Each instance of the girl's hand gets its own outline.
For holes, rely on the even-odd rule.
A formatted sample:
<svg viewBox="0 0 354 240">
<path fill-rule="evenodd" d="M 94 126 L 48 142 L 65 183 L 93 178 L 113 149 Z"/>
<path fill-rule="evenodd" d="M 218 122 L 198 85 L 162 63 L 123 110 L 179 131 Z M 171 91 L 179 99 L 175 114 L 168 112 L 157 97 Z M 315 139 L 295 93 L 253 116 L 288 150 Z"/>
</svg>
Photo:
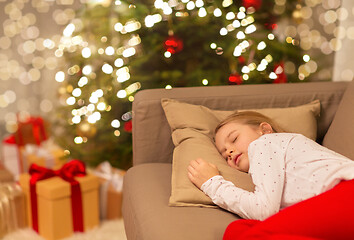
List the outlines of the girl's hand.
<svg viewBox="0 0 354 240">
<path fill-rule="evenodd" d="M 188 167 L 188 176 L 191 182 L 196 185 L 199 189 L 201 188 L 202 184 L 212 177 L 220 174 L 219 171 L 215 165 L 207 162 L 200 158 L 191 161 L 189 166 Z"/>
</svg>

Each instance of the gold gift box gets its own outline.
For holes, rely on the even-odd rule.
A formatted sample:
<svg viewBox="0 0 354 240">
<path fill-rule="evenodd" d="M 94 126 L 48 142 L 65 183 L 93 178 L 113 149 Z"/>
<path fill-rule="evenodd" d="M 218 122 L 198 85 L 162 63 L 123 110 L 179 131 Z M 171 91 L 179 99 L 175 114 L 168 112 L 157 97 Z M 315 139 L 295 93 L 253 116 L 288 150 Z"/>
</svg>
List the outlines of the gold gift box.
<svg viewBox="0 0 354 240">
<path fill-rule="evenodd" d="M 36 190 L 38 205 L 38 224 L 39 234 L 48 240 L 52 240 L 64 238 L 73 235 L 73 224 L 71 202 L 71 187 L 70 183 L 65 181 L 59 177 L 53 177 L 45 180 L 37 181 Z M 98 192 L 99 182 L 96 176 L 89 174 L 84 177 L 77 177 L 75 178 L 80 184 L 82 195 L 83 219 L 84 231 L 91 229 L 99 224 L 99 199 Z M 26 195 L 27 215 L 29 226 L 32 226 L 32 213 L 31 209 L 29 185 L 30 175 L 28 174 L 21 174 L 20 179 L 20 183 Z"/>
</svg>

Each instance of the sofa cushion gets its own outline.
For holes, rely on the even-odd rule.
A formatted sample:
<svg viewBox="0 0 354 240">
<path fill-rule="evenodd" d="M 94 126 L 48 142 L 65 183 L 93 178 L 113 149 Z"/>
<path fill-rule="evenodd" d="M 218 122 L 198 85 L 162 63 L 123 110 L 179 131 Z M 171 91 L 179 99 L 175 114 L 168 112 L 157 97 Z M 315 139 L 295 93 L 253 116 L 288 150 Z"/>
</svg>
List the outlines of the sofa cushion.
<svg viewBox="0 0 354 240">
<path fill-rule="evenodd" d="M 354 84 L 353 80 L 348 86 L 338 107 L 338 109 L 332 122 L 325 136 L 323 141 L 323 145 L 353 160 L 354 160 L 354 149 L 352 146 L 354 143 Z"/>
<path fill-rule="evenodd" d="M 178 207 L 169 207 L 168 205 L 171 189 L 171 172 L 172 165 L 169 163 L 149 163 L 147 164 L 141 164 L 133 167 L 128 170 L 124 177 L 123 212 L 126 231 L 128 239 L 141 240 L 203 240 L 209 240 L 222 239 L 223 234 L 228 224 L 240 218 L 238 216 L 218 208 Z"/>
<path fill-rule="evenodd" d="M 212 110 L 204 106 L 185 103 L 170 99 L 162 99 L 161 102 L 169 124 L 172 130 L 172 139 L 175 146 L 173 156 L 172 187 L 171 196 L 169 202 L 170 206 L 214 206 L 210 198 L 192 184 L 189 180 L 187 174 L 187 167 L 190 161 L 199 157 L 216 165 L 225 179 L 233 182 L 236 186 L 249 191 L 253 191 L 254 186 L 249 175 L 229 167 L 226 162 L 220 155 L 216 149 L 213 140 L 214 130 L 218 123 L 234 111 L 226 111 Z M 317 129 L 316 118 L 319 114 L 320 110 L 320 104 L 318 100 L 314 102 L 296 107 L 282 108 L 260 109 L 255 110 L 273 119 L 286 131 L 300 133 L 315 140 Z"/>
</svg>

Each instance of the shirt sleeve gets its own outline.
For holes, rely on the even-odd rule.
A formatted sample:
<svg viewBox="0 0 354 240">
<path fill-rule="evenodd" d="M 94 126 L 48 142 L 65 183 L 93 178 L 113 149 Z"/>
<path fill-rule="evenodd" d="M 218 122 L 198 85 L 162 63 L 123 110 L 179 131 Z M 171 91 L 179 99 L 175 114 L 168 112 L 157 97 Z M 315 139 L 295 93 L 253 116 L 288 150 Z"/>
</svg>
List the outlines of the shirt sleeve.
<svg viewBox="0 0 354 240">
<path fill-rule="evenodd" d="M 281 147 L 273 144 L 266 139 L 263 141 L 259 141 L 257 140 L 250 144 L 249 151 L 250 167 L 249 172 L 255 185 L 255 192 L 249 192 L 237 187 L 231 182 L 225 180 L 222 176 L 218 175 L 213 177 L 203 184 L 201 188 L 204 193 L 210 197 L 215 204 L 244 218 L 262 220 L 276 213 L 280 210 L 284 183 L 285 167 L 285 154 Z"/>
</svg>

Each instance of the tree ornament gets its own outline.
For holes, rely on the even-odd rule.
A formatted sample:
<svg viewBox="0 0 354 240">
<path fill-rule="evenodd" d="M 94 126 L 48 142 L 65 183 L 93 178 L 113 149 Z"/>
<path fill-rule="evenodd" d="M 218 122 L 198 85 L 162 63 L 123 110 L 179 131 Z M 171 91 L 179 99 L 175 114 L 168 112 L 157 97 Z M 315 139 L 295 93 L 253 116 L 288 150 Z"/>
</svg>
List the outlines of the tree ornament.
<svg viewBox="0 0 354 240">
<path fill-rule="evenodd" d="M 277 24 L 278 20 L 276 16 L 272 15 L 269 17 L 268 18 L 268 19 L 266 23 L 264 23 L 265 28 L 269 29 L 270 30 L 275 30 L 278 26 Z"/>
<path fill-rule="evenodd" d="M 256 10 L 260 9 L 260 8 L 262 4 L 262 0 L 242 0 L 242 4 L 247 10 L 247 8 L 252 7 Z"/>
<path fill-rule="evenodd" d="M 279 26 L 275 23 L 273 23 L 269 22 L 271 23 L 266 23 L 264 24 L 267 29 L 272 30 L 274 30 Z"/>
<path fill-rule="evenodd" d="M 275 83 L 286 83 L 287 81 L 287 77 L 284 70 L 284 63 L 282 62 L 279 63 L 274 66 L 274 71 L 277 76 L 277 78 L 272 82 Z"/>
<path fill-rule="evenodd" d="M 170 35 L 165 41 L 164 44 L 164 48 L 167 49 L 165 50 L 173 54 L 180 52 L 183 48 L 183 41 L 179 38 L 174 35 Z"/>
<path fill-rule="evenodd" d="M 127 132 L 132 132 L 132 120 L 128 120 L 130 121 L 125 122 L 124 126 L 124 130 Z"/>
<path fill-rule="evenodd" d="M 297 8 L 299 9 L 294 10 L 292 14 L 292 16 L 294 20 L 297 24 L 301 24 L 303 20 L 301 12 L 301 8 Z"/>
<path fill-rule="evenodd" d="M 83 122 L 79 124 L 76 129 L 79 136 L 84 137 L 90 138 L 96 135 L 97 131 L 97 127 L 93 124 L 91 124 L 87 122 Z"/>
<path fill-rule="evenodd" d="M 239 85 L 243 83 L 243 81 L 242 76 L 237 73 L 232 73 L 231 75 L 230 73 L 229 80 L 229 84 L 232 85 L 236 85 L 234 84 Z"/>
<path fill-rule="evenodd" d="M 243 65 L 246 63 L 244 62 L 246 62 L 244 57 L 243 56 L 239 56 L 241 57 L 238 57 L 238 62 Z"/>
</svg>

